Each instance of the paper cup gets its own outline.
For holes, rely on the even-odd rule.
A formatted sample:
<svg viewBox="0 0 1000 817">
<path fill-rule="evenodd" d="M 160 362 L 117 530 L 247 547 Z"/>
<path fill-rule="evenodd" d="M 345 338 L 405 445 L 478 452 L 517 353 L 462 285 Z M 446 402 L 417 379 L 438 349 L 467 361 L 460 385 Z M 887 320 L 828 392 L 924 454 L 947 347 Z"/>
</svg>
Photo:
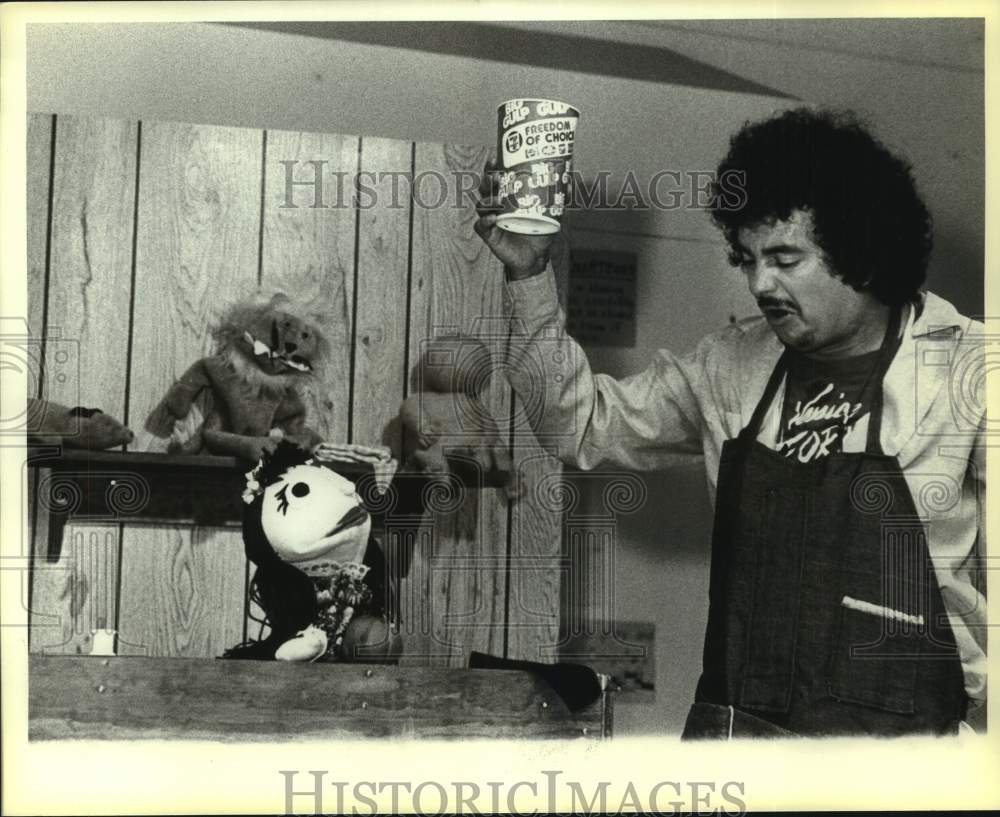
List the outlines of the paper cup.
<svg viewBox="0 0 1000 817">
<path fill-rule="evenodd" d="M 559 231 L 561 218 L 570 196 L 573 147 L 579 111 L 569 104 L 552 100 L 534 99 L 507 100 L 498 107 L 498 137 L 497 156 L 501 176 L 498 194 L 503 207 L 497 218 L 497 225 L 507 231 L 524 234 L 551 234 Z"/>
</svg>

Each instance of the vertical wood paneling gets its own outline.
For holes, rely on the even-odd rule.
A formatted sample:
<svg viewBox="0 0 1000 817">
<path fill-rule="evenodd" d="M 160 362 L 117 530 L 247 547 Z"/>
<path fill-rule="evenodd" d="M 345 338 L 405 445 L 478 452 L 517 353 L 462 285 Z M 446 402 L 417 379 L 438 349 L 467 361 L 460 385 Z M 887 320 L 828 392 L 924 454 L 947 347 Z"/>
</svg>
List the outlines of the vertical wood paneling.
<svg viewBox="0 0 1000 817">
<path fill-rule="evenodd" d="M 238 533 L 203 527 L 149 527 L 134 525 L 127 532 L 122 567 L 122 584 L 120 654 L 167 656 L 216 656 L 243 639 L 243 609 L 245 562 Z"/>
<path fill-rule="evenodd" d="M 474 334 L 492 350 L 497 368 L 487 402 L 504 435 L 510 434 L 511 392 L 499 372 L 506 334 L 500 266 L 473 232 L 474 197 L 457 193 L 484 164 L 486 150 L 375 139 L 160 123 L 106 122 L 58 117 L 49 325 L 80 341 L 79 371 L 46 393 L 62 402 L 97 406 L 126 420 L 136 433 L 135 450 L 165 451 L 164 428 L 154 411 L 173 380 L 195 360 L 213 351 L 209 330 L 225 306 L 260 286 L 312 302 L 325 314 L 332 357 L 307 401 L 311 425 L 330 440 L 388 444 L 400 455 L 396 414 L 423 343 L 441 331 Z M 557 633 L 558 518 L 531 498 L 531 485 L 557 466 L 522 435 L 514 434 L 515 458 L 529 493 L 510 509 L 501 490 L 490 488 L 437 496 L 420 529 L 406 535 L 419 543 L 403 592 L 405 663 L 465 664 L 470 649 L 535 659 Z M 33 623 L 59 623 L 32 634 L 32 649 L 87 651 L 88 629 L 117 621 L 122 654 L 213 656 L 244 638 L 246 564 L 239 530 L 133 524 L 120 528 L 89 523 L 69 527 L 62 562 L 39 569 L 33 579 Z M 42 322 L 52 117 L 33 116 L 29 122 L 29 322 L 33 332 Z M 323 163 L 323 207 L 313 207 L 313 190 L 298 185 L 288 208 L 284 161 L 295 160 L 294 179 L 312 178 L 311 160 Z M 408 198 L 411 164 L 423 182 L 412 210 Z M 138 194 L 132 298 L 133 206 Z M 362 172 L 359 210 L 353 200 L 359 161 Z M 135 188 L 137 142 L 141 142 L 138 192 Z M 112 590 L 120 572 L 121 576 L 117 608 Z M 34 548 L 42 554 L 46 546 L 39 535 Z"/>
<path fill-rule="evenodd" d="M 256 289 L 259 244 L 262 132 L 249 130 L 163 123 L 143 123 L 136 253 L 135 313 L 131 367 L 130 412 L 139 450 L 162 450 L 167 442 L 142 428 L 174 380 L 191 363 L 213 349 L 209 330 L 228 303 Z M 213 655 L 242 639 L 245 565 L 240 531 L 233 529 L 130 525 L 124 529 L 119 627 L 121 653 L 168 655 Z"/>
<path fill-rule="evenodd" d="M 278 131 L 267 131 L 266 176 L 263 218 L 261 285 L 266 292 L 283 291 L 290 296 L 315 305 L 326 318 L 323 328 L 330 345 L 330 356 L 312 384 L 303 390 L 308 424 L 329 441 L 345 442 L 348 434 L 351 353 L 353 322 L 356 213 L 350 203 L 358 164 L 358 137 Z M 289 168 L 292 181 L 309 182 L 319 178 L 319 187 L 288 184 Z"/>
<path fill-rule="evenodd" d="M 548 487 L 557 485 L 562 473 L 561 463 L 541 449 L 533 435 L 521 399 L 514 395 L 515 400 L 511 431 L 514 467 L 522 486 L 523 494 L 511 507 L 508 580 L 509 586 L 507 617 L 508 638 L 507 655 L 512 658 L 544 662 L 556 662 L 559 637 L 561 529 L 562 516 L 558 501 Z M 569 256 L 564 235 L 558 235 L 553 245 L 551 262 L 564 305 L 569 271 Z M 545 354 L 544 346 L 536 351 Z"/>
<path fill-rule="evenodd" d="M 34 344 L 39 344 L 43 337 L 47 235 L 49 219 L 50 162 L 52 146 L 51 142 L 54 120 L 53 115 L 27 114 L 26 187 L 27 331 Z M 27 495 L 28 531 L 31 553 L 46 552 L 49 527 L 47 513 L 38 513 L 37 486 L 40 477 L 48 477 L 48 469 L 35 469 L 27 474 Z M 34 592 L 39 566 L 36 560 L 32 565 L 32 601 L 29 605 L 29 649 L 34 650 L 39 639 L 43 640 L 49 635 L 38 630 L 43 626 L 61 627 L 60 618 L 62 614 L 57 610 L 48 611 L 51 617 L 35 616 Z M 40 372 L 30 362 L 26 368 L 26 397 L 39 397 L 41 392 Z M 40 360 L 40 346 L 35 346 L 39 351 L 36 361 Z"/>
<path fill-rule="evenodd" d="M 156 122 L 143 124 L 136 255 L 135 313 L 131 367 L 130 415 L 137 437 L 134 449 L 148 451 L 165 450 L 167 441 L 150 434 L 143 426 L 173 382 L 191 363 L 214 350 L 209 330 L 230 302 L 256 290 L 258 261 L 262 133 L 258 131 Z"/>
<path fill-rule="evenodd" d="M 27 196 L 27 295 L 28 321 L 30 336 L 36 340 L 42 337 L 44 316 L 46 245 L 49 211 L 51 138 L 54 116 L 29 113 L 27 123 L 27 152 L 26 156 Z M 29 372 L 28 396 L 39 396 L 37 372 Z"/>
<path fill-rule="evenodd" d="M 51 141 L 54 119 L 53 115 L 29 114 L 27 118 L 26 183 L 26 227 L 27 283 L 26 289 L 27 305 L 27 331 L 34 344 L 40 343 L 44 327 L 45 276 L 46 264 L 46 240 L 49 218 L 49 202 Z M 36 538 L 47 536 L 47 520 L 38 519 L 35 491 L 39 473 L 30 472 L 28 476 L 28 516 L 32 546 Z M 26 397 L 40 397 L 41 383 L 37 366 L 29 362 L 26 368 Z"/>
<path fill-rule="evenodd" d="M 117 604 L 119 525 L 81 523 L 66 524 L 59 561 L 51 563 L 46 561 L 46 543 L 43 537 L 36 538 L 33 572 L 33 593 L 30 638 L 30 651 L 52 654 L 77 653 L 89 654 L 92 647 L 92 630 L 114 629 Z"/>
<path fill-rule="evenodd" d="M 416 146 L 415 179 L 424 178 L 424 185 L 415 182 L 409 363 L 411 371 L 421 354 L 422 344 L 440 330 L 477 334 L 490 347 L 498 366 L 501 358 L 502 272 L 499 264 L 471 228 L 476 217 L 472 195 L 457 198 L 462 173 L 480 173 L 487 156 L 486 149 L 420 144 Z M 427 659 L 431 663 L 465 664 L 472 649 L 502 656 L 504 649 L 505 564 L 507 541 L 507 506 L 498 488 L 466 491 L 454 509 L 428 513 L 427 525 L 432 525 L 429 547 L 418 548 L 403 590 L 405 609 L 421 604 L 429 605 L 430 638 L 421 638 L 403 626 L 407 655 L 416 656 L 421 652 L 447 656 Z M 506 435 L 510 390 L 498 372 L 491 383 L 488 405 Z"/>
<path fill-rule="evenodd" d="M 132 122 L 61 116 L 58 122 L 53 184 L 51 241 L 46 336 L 44 397 L 67 406 L 81 405 L 99 408 L 111 415 L 123 419 L 126 405 L 126 384 L 137 126 Z M 116 598 L 106 591 L 116 585 L 118 524 L 67 524 L 58 562 L 39 570 L 33 589 L 33 607 L 46 615 L 56 611 L 61 625 L 34 639 L 32 648 L 49 652 L 90 652 L 90 629 L 115 626 Z M 36 553 L 44 559 L 45 544 L 39 541 Z M 40 496 L 43 513 L 48 497 Z"/>
<path fill-rule="evenodd" d="M 407 286 L 411 203 L 409 179 L 413 152 L 411 142 L 365 137 L 362 142 L 361 161 L 361 184 L 372 192 L 361 190 L 358 232 L 357 319 L 353 405 L 353 441 L 363 444 L 388 444 L 397 457 L 401 456 L 399 424 L 395 420 L 404 395 L 406 372 Z"/>
<path fill-rule="evenodd" d="M 129 304 L 130 300 L 137 127 L 135 123 L 68 116 L 59 118 L 54 174 L 52 236 L 48 299 L 45 397 L 69 406 L 82 405 L 97 407 L 120 419 L 125 415 Z"/>
</svg>

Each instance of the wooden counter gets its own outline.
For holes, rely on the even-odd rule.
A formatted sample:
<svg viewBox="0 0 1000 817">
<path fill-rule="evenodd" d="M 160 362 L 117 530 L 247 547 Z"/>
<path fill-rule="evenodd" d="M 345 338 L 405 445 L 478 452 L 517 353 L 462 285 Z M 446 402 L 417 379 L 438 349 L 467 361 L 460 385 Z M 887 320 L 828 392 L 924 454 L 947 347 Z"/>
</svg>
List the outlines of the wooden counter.
<svg viewBox="0 0 1000 817">
<path fill-rule="evenodd" d="M 611 692 L 586 709 L 572 714 L 545 681 L 527 672 L 351 664 L 292 664 L 278 662 L 167 658 L 31 655 L 29 683 L 29 739 L 204 739 L 226 741 L 375 738 L 470 739 L 580 738 L 595 739 L 611 737 Z"/>
</svg>

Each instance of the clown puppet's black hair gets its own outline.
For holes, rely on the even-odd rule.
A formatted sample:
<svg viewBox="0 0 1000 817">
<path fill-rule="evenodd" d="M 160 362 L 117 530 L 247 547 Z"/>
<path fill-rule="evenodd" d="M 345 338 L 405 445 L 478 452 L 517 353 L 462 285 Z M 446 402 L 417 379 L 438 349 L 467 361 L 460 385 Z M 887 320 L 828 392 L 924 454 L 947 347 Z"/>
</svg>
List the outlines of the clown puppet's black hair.
<svg viewBox="0 0 1000 817">
<path fill-rule="evenodd" d="M 286 440 L 280 440 L 273 453 L 264 452 L 261 463 L 255 471 L 257 480 L 262 489 L 280 480 L 287 471 L 296 466 L 308 463 L 311 459 L 311 455 L 304 449 Z"/>
</svg>

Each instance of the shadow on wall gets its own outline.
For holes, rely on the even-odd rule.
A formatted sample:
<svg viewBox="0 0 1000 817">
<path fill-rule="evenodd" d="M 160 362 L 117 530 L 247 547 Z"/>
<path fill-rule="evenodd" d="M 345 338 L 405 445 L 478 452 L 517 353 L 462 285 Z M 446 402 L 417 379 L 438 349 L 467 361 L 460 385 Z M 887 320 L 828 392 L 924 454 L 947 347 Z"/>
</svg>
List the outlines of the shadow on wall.
<svg viewBox="0 0 1000 817">
<path fill-rule="evenodd" d="M 633 512 L 608 513 L 608 487 L 623 482 L 623 475 L 607 471 L 585 473 L 569 471 L 565 478 L 579 489 L 578 515 L 564 519 L 564 558 L 570 560 L 571 568 L 563 573 L 561 591 L 563 632 L 574 636 L 605 633 L 602 649 L 615 650 L 614 634 L 623 632 L 614 622 L 647 622 L 655 627 L 655 702 L 635 702 L 623 696 L 616 710 L 616 735 L 679 735 L 700 673 L 702 644 L 707 617 L 711 518 L 703 467 L 699 464 L 628 475 L 624 480 L 640 481 L 643 500 Z M 591 535 L 584 543 L 581 528 Z"/>
<path fill-rule="evenodd" d="M 981 318 L 984 314 L 985 288 L 983 247 L 974 243 L 969 235 L 951 225 L 941 225 L 935 229 L 933 249 L 926 288 L 952 302 L 961 314 Z"/>
<path fill-rule="evenodd" d="M 572 568 L 562 576 L 563 625 L 595 629 L 613 626 L 614 621 L 641 621 L 655 625 L 655 703 L 628 702 L 623 698 L 616 710 L 616 734 L 679 736 L 700 673 L 702 645 L 707 616 L 710 542 L 712 522 L 704 468 L 699 457 L 688 464 L 655 472 L 627 473 L 608 467 L 588 474 L 567 472 L 567 479 L 579 489 L 576 518 L 569 513 L 564 521 L 564 556 L 572 560 Z M 665 239 L 664 225 L 675 226 L 669 214 L 652 211 L 572 212 L 567 219 L 567 237 L 572 246 L 602 247 L 633 252 L 638 258 L 638 275 L 650 278 L 637 281 L 637 347 L 583 347 L 593 369 L 621 378 L 647 365 L 660 345 L 683 354 L 699 336 L 723 325 L 733 307 L 728 300 L 706 315 L 693 305 L 731 290 L 735 300 L 742 296 L 739 279 L 727 279 L 723 248 L 709 240 L 707 213 L 683 213 L 676 227 L 701 234 Z M 642 502 L 630 512 L 608 513 L 609 486 L 617 480 L 641 484 Z M 598 533 L 585 548 L 574 537 L 574 525 Z M 700 273 L 713 274 L 718 267 L 719 277 L 708 282 Z M 611 532 L 610 538 L 599 535 L 602 529 Z"/>
</svg>

